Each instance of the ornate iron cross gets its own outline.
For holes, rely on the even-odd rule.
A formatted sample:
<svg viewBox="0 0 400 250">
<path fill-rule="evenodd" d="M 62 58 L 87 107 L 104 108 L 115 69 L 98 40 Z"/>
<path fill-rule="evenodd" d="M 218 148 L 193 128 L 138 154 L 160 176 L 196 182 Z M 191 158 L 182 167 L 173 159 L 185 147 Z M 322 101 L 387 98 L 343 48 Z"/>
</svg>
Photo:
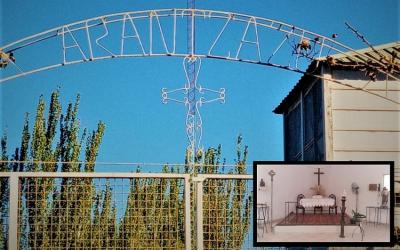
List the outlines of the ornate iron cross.
<svg viewBox="0 0 400 250">
<path fill-rule="evenodd" d="M 185 72 L 186 80 L 184 87 L 176 89 L 170 90 L 169 91 L 165 88 L 162 89 L 162 102 L 165 103 L 172 101 L 183 104 L 187 107 L 186 124 L 186 131 L 188 139 L 188 148 L 190 151 L 192 163 L 194 163 L 194 158 L 200 150 L 202 150 L 201 144 L 202 134 L 202 120 L 199 109 L 203 104 L 218 101 L 225 103 L 225 89 L 221 88 L 218 90 L 214 90 L 202 87 L 197 81 L 200 69 L 201 69 L 201 61 L 200 57 L 190 55 L 192 56 L 186 56 L 183 61 L 183 67 Z M 195 70 L 194 79 L 190 79 L 190 75 L 189 68 L 192 63 L 196 63 L 198 66 Z M 178 98 L 170 97 L 170 94 L 175 94 L 173 93 L 180 92 L 184 94 L 183 100 Z M 214 98 L 207 100 L 205 96 L 207 93 L 216 94 L 218 95 Z"/>
</svg>

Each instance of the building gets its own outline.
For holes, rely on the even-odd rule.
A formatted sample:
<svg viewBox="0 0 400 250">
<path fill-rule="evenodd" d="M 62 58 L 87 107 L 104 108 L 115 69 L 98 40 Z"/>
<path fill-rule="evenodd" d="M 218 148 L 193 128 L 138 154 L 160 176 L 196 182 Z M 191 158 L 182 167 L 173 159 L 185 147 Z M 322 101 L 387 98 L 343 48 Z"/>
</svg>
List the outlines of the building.
<svg viewBox="0 0 400 250">
<path fill-rule="evenodd" d="M 284 159 L 292 161 L 305 160 L 380 160 L 395 161 L 395 167 L 400 169 L 400 82 L 391 79 L 387 79 L 386 75 L 378 74 L 375 81 L 371 81 L 368 69 L 358 68 L 352 65 L 351 57 L 343 55 L 336 55 L 331 57 L 336 63 L 330 63 L 326 60 L 313 61 L 307 71 L 311 73 L 318 72 L 319 78 L 308 75 L 304 75 L 279 105 L 275 108 L 274 113 L 283 115 L 284 123 Z M 400 59 L 400 42 L 378 46 L 374 48 L 389 59 L 396 53 L 394 61 L 397 65 L 394 73 L 400 79 L 399 69 Z M 371 48 L 358 50 L 357 53 L 378 57 Z"/>
<path fill-rule="evenodd" d="M 273 112 L 283 116 L 284 132 L 284 158 L 288 161 L 377 161 L 395 161 L 395 184 L 394 189 L 396 196 L 395 225 L 400 225 L 400 87 L 400 81 L 394 79 L 376 71 L 377 64 L 370 63 L 371 67 L 357 63 L 353 60 L 361 55 L 375 58 L 384 61 L 392 76 L 400 79 L 400 41 L 388 44 L 359 50 L 346 55 L 340 54 L 323 59 L 313 61 L 309 66 L 305 75 L 299 81 Z M 315 73 L 318 77 L 310 75 Z"/>
</svg>

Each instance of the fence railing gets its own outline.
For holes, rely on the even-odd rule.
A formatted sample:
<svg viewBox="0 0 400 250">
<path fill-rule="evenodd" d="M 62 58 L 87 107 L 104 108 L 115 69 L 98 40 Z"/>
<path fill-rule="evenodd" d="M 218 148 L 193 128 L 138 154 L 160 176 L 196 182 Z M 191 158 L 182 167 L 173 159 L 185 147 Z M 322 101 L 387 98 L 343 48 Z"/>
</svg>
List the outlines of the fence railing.
<svg viewBox="0 0 400 250">
<path fill-rule="evenodd" d="M 199 174 L 195 176 L 177 173 L 99 173 L 71 172 L 0 172 L 1 195 L 7 197 L 7 202 L 0 203 L 0 244 L 5 242 L 4 248 L 13 249 L 165 249 L 253 249 L 252 228 L 252 175 L 226 174 Z M 395 212 L 395 225 L 400 212 L 397 208 Z"/>
<path fill-rule="evenodd" d="M 251 224 L 252 208 L 252 197 L 251 192 L 253 175 L 202 174 L 197 176 L 192 180 L 196 183 L 197 217 L 197 249 L 252 249 L 253 244 L 250 231 L 252 230 Z"/>
<path fill-rule="evenodd" d="M 8 222 L 8 249 L 97 249 L 101 248 L 112 249 L 129 249 L 134 247 L 160 249 L 191 249 L 190 210 L 190 174 L 152 173 L 42 173 L 44 172 L 26 173 L 12 172 L 14 173 L 0 173 L 0 178 L 8 178 L 9 187 Z"/>
<path fill-rule="evenodd" d="M 0 172 L 0 181 L 7 184 L 7 202 L 0 205 L 3 213 L 1 215 L 4 240 L 9 249 L 146 249 L 252 249 L 251 217 L 252 213 L 251 175 L 219 174 L 199 174 L 195 176 L 177 173 L 96 173 L 74 172 Z"/>
</svg>

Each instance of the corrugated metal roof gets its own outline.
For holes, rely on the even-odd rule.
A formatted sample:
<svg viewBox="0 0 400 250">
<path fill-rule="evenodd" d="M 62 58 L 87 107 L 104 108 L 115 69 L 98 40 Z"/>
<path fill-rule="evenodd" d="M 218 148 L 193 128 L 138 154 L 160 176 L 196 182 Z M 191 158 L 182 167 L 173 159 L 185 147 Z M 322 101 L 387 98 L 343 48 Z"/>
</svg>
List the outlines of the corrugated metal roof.
<svg viewBox="0 0 400 250">
<path fill-rule="evenodd" d="M 273 111 L 274 113 L 279 114 L 283 114 L 289 107 L 289 106 L 295 102 L 297 102 L 301 91 L 309 85 L 309 84 L 316 78 L 311 75 L 304 74 L 300 79 L 281 102 Z M 308 67 L 307 72 L 312 70 L 315 71 L 315 66 L 316 68 L 317 61 L 314 60 Z M 320 72 L 318 68 L 316 72 Z M 319 66 L 320 68 L 321 64 L 320 62 Z"/>
<path fill-rule="evenodd" d="M 385 44 L 377 46 L 374 46 L 374 49 L 370 48 L 370 47 L 358 50 L 354 52 L 350 52 L 343 54 L 337 54 L 331 56 L 338 62 L 349 63 L 353 62 L 357 62 L 357 58 L 362 61 L 374 59 L 378 61 L 385 62 L 382 58 L 383 57 L 390 61 L 393 56 L 393 53 L 397 53 L 398 55 L 394 57 L 394 61 L 391 63 L 400 64 L 400 58 L 399 56 L 400 52 L 400 42 L 393 42 L 391 43 Z M 324 60 L 325 58 L 321 59 Z"/>
<path fill-rule="evenodd" d="M 392 64 L 396 65 L 393 70 L 395 74 L 400 74 L 399 64 L 400 66 L 400 42 L 395 42 L 376 46 L 374 46 L 374 49 L 368 47 L 360 50 L 330 56 L 329 66 L 334 69 L 357 70 L 357 67 L 365 67 L 367 61 L 373 65 L 387 65 Z M 313 77 L 309 75 L 303 75 L 288 94 L 273 111 L 275 114 L 283 114 L 290 106 L 293 102 L 297 101 L 301 91 L 307 86 L 309 85 L 310 81 Z M 321 62 L 326 65 L 328 58 L 318 58 L 311 62 L 306 71 L 307 73 L 320 72 L 319 70 L 315 71 L 316 62 Z M 321 63 L 319 65 L 321 68 Z"/>
</svg>

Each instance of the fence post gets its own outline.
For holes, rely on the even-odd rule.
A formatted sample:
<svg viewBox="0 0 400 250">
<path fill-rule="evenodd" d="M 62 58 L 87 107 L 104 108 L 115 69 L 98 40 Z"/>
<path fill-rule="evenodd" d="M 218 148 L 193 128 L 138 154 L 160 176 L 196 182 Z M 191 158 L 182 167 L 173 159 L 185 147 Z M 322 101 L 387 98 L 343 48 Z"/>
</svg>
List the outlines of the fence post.
<svg viewBox="0 0 400 250">
<path fill-rule="evenodd" d="M 8 224 L 9 222 L 8 235 L 8 249 L 16 250 L 19 248 L 18 239 L 18 217 L 19 209 L 18 211 L 19 189 L 19 178 L 18 173 L 11 173 L 10 177 L 9 178 L 9 217 Z"/>
<path fill-rule="evenodd" d="M 191 195 L 190 183 L 189 178 L 191 177 L 186 176 L 184 180 L 185 182 L 184 189 L 185 209 L 185 228 L 184 226 L 185 232 L 185 249 L 187 250 L 191 250 L 191 209 L 190 202 L 191 204 L 191 199 L 190 195 Z"/>
<path fill-rule="evenodd" d="M 202 177 L 196 177 L 192 179 L 196 184 L 196 234 L 196 238 L 197 250 L 203 250 L 204 246 L 203 245 L 204 238 L 203 231 L 203 184 L 204 178 Z"/>
</svg>

